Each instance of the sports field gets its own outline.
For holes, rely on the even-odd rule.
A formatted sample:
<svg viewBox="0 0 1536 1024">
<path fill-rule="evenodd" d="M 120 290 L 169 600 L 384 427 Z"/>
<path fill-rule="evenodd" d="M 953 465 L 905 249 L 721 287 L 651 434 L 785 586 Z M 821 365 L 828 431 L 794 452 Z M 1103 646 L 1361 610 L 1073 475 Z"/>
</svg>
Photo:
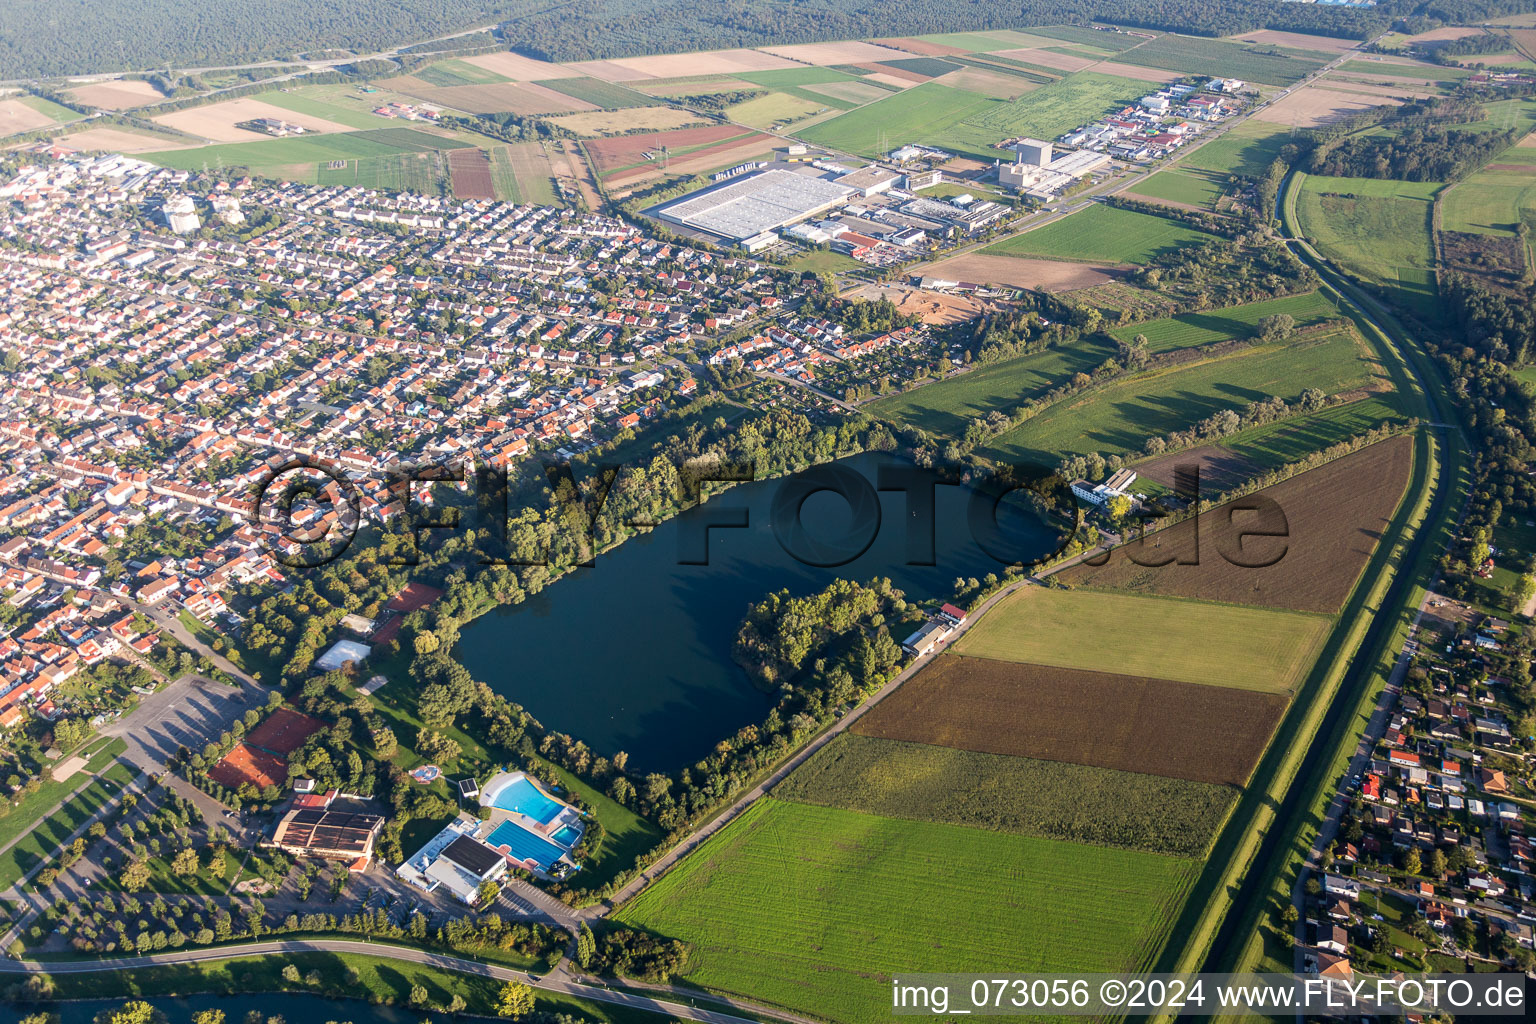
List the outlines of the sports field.
<svg viewBox="0 0 1536 1024">
<path fill-rule="evenodd" d="M 1296 689 L 1330 623 L 1325 617 L 1120 593 L 1027 586 L 1014 593 L 980 620 L 956 645 L 955 652 L 969 656 L 1279 693 Z"/>
<path fill-rule="evenodd" d="M 851 730 L 857 734 L 1006 755 L 1093 766 L 1134 773 L 1237 786 L 1245 784 L 1287 702 L 1285 695 L 1160 679 L 944 654 L 860 717 Z"/>
<path fill-rule="evenodd" d="M 1119 263 L 1143 264 L 1159 253 L 1207 241 L 1214 236 L 1167 218 L 1094 203 L 1077 212 L 1021 234 L 1015 235 L 982 250 L 986 253 L 1004 255 L 1029 255 Z"/>
<path fill-rule="evenodd" d="M 1054 348 L 981 366 L 955 377 L 876 401 L 867 407 L 870 414 L 946 436 L 959 437 L 971 421 L 995 411 L 1005 411 L 1032 397 L 1044 393 L 1079 372 L 1086 372 L 1114 355 L 1114 350 L 1092 335 L 1066 348 Z"/>
<path fill-rule="evenodd" d="M 774 798 L 916 821 L 954 824 L 1036 837 L 1139 850 L 1175 856 L 1204 857 L 1214 833 L 1238 794 L 1233 787 L 1089 766 L 845 733 L 823 748 L 773 789 Z"/>
<path fill-rule="evenodd" d="M 1434 263 L 1432 229 L 1433 197 L 1441 184 L 1307 175 L 1301 182 L 1296 207 L 1300 229 L 1306 237 L 1349 272 L 1398 290 L 1404 302 L 1421 311 L 1433 310 L 1434 292 L 1429 276 Z"/>
<path fill-rule="evenodd" d="M 1025 964 L 1032 970 L 1125 971 L 1146 969 L 1160 952 L 1199 865 L 1194 860 L 1045 840 L 942 824 L 906 821 L 764 798 L 616 914 L 616 920 L 688 942 L 694 949 L 682 981 L 834 1020 L 865 1024 L 889 1020 L 889 978 L 903 971 L 978 972 L 997 969 L 998 963 Z"/>
<path fill-rule="evenodd" d="M 1310 386 L 1332 395 L 1373 383 L 1376 371 L 1353 329 L 1341 328 L 1310 334 L 1278 344 L 1258 344 L 1214 357 L 1149 371 L 1062 399 L 987 444 L 981 453 L 1010 461 L 1055 465 L 1066 455 L 1141 453 L 1148 438 L 1190 428 L 1221 409 L 1243 410 L 1249 403 L 1274 396 L 1291 401 Z"/>
<path fill-rule="evenodd" d="M 1191 313 L 1113 329 L 1109 333 L 1118 340 L 1129 342 L 1137 335 L 1146 336 L 1150 351 L 1157 352 L 1253 336 L 1259 320 L 1267 316 L 1284 314 L 1292 317 L 1296 327 L 1305 327 L 1339 316 L 1337 308 L 1322 292 L 1313 292 L 1213 311 Z"/>
</svg>

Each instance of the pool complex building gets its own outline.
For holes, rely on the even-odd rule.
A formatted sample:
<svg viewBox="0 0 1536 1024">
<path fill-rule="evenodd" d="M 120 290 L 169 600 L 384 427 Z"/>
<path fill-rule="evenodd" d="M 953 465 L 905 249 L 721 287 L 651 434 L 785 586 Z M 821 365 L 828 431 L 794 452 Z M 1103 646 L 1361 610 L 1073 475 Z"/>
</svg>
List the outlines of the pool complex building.
<svg viewBox="0 0 1536 1024">
<path fill-rule="evenodd" d="M 580 841 L 586 829 L 580 811 L 550 794 L 523 772 L 501 772 L 483 787 L 479 796 L 480 805 L 490 810 L 489 827 L 482 840 L 489 846 L 501 852 L 519 866 L 549 873 L 552 867 L 562 862 L 575 867 L 568 854 Z"/>
</svg>

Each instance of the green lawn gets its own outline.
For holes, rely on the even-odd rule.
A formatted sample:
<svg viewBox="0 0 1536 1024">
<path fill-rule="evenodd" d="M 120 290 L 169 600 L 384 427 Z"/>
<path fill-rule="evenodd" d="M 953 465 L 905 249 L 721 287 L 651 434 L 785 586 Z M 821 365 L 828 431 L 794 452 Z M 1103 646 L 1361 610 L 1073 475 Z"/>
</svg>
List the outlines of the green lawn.
<svg viewBox="0 0 1536 1024">
<path fill-rule="evenodd" d="M 360 105 L 346 105 L 336 100 L 349 94 L 337 91 L 337 86 L 324 86 L 300 92 L 276 90 L 261 94 L 261 101 L 296 112 L 322 118 L 362 130 L 378 129 L 398 124 L 398 121 L 374 115 L 370 109 L 362 109 Z M 383 106 L 386 100 L 375 97 L 371 98 L 373 107 Z"/>
<path fill-rule="evenodd" d="M 1327 256 L 1338 262 L 1348 272 L 1396 291 L 1406 305 L 1421 312 L 1433 313 L 1434 291 L 1429 275 L 1434 261 L 1431 230 L 1433 197 L 1440 183 L 1413 183 L 1385 180 L 1306 175 L 1301 182 L 1296 207 L 1300 230 Z"/>
<path fill-rule="evenodd" d="M 42 863 L 53 860 L 71 834 L 122 792 L 123 787 L 135 778 L 135 772 L 125 764 L 114 764 L 56 812 L 33 825 L 23 837 L 0 856 L 0 888 L 6 888 L 16 883 L 28 872 Z M 71 788 L 83 779 L 77 775 L 64 784 Z"/>
<path fill-rule="evenodd" d="M 771 92 L 729 107 L 726 114 L 732 121 L 758 128 L 767 128 L 775 124 L 795 121 L 835 106 L 841 108 L 845 106 L 825 97 L 809 98 L 784 92 Z"/>
<path fill-rule="evenodd" d="M 855 1024 L 889 1020 L 889 978 L 902 972 L 979 972 L 1000 970 L 1143 971 L 1154 961 L 1198 868 L 1197 861 L 1038 839 L 949 825 L 895 820 L 848 811 L 766 799 L 759 801 L 616 915 L 619 921 L 684 940 L 694 947 L 683 981 L 825 1018 Z"/>
<path fill-rule="evenodd" d="M 551 768 L 568 791 L 576 795 L 595 812 L 605 831 L 605 838 L 596 856 L 587 862 L 575 880 L 582 887 L 595 889 L 607 883 L 620 871 L 633 867 L 636 857 L 656 846 L 663 837 L 662 829 L 600 792 L 562 768 L 551 764 Z"/>
<path fill-rule="evenodd" d="M 21 103 L 50 117 L 59 123 L 68 123 L 81 119 L 84 115 L 73 109 L 54 102 L 43 97 L 31 95 L 23 95 L 16 97 Z"/>
<path fill-rule="evenodd" d="M 0 846 L 26 833 L 44 813 L 63 800 L 81 784 L 83 778 L 78 774 L 63 782 L 56 781 L 45 771 L 36 790 L 18 800 L 10 801 L 9 811 L 0 819 Z M 88 758 L 86 773 L 99 773 L 105 770 L 108 764 L 127 749 L 126 742 L 120 739 L 96 741 L 87 745 L 81 753 Z"/>
<path fill-rule="evenodd" d="M 1203 857 L 1237 794 L 1234 787 L 1105 768 L 845 733 L 820 750 L 773 790 L 773 798 L 915 821 L 968 826 L 1035 837 L 1138 850 L 1174 856 Z"/>
<path fill-rule="evenodd" d="M 1287 314 L 1294 319 L 1296 327 L 1308 326 L 1339 316 L 1337 306 L 1320 292 L 1314 292 L 1227 308 L 1216 311 L 1198 312 L 1116 328 L 1109 332 L 1115 339 L 1128 342 L 1138 334 L 1147 337 L 1150 351 L 1157 352 L 1252 336 L 1259 320 L 1270 315 Z"/>
<path fill-rule="evenodd" d="M 1148 597 L 1103 591 L 1067 590 L 1030 586 L 1019 590 L 990 612 L 955 645 L 955 652 L 972 656 L 1279 693 L 1298 687 L 1331 623 L 1325 616 L 1160 597 Z"/>
<path fill-rule="evenodd" d="M 1092 203 L 1082 210 L 1034 229 L 1005 239 L 982 250 L 989 254 L 1017 256 L 1039 256 L 1103 262 L 1143 264 L 1161 252 L 1209 241 L 1211 235 L 1168 218 Z"/>
<path fill-rule="evenodd" d="M 1013 463 L 1057 464 L 1064 456 L 1140 452 L 1148 438 L 1184 429 L 1223 409 L 1241 410 L 1252 402 L 1273 396 L 1293 400 L 1309 385 L 1331 395 L 1364 385 L 1373 375 L 1353 331 L 1342 329 L 1307 335 L 1278 345 L 1255 345 L 1212 358 L 1171 366 L 1126 378 L 1064 398 L 992 441 L 978 453 Z"/>
<path fill-rule="evenodd" d="M 1088 372 L 1116 353 L 1098 337 L 1090 336 L 1063 348 L 1050 348 L 1040 352 L 982 365 L 963 374 L 876 401 L 866 407 L 871 414 L 941 435 L 959 438 L 971 421 L 995 411 L 1006 411 L 1032 397 L 1043 394 L 1079 372 Z"/>
<path fill-rule="evenodd" d="M 827 250 L 806 251 L 792 259 L 785 265 L 792 271 L 816 273 L 846 273 L 860 269 L 864 265 L 848 256 Z"/>
</svg>

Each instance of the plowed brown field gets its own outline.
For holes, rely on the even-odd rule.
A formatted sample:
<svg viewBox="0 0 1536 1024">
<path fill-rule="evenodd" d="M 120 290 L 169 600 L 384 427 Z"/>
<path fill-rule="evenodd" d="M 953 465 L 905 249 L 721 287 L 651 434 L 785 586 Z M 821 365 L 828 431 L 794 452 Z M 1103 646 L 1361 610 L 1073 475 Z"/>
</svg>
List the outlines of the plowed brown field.
<svg viewBox="0 0 1536 1024">
<path fill-rule="evenodd" d="M 1411 468 L 1412 439 L 1402 434 L 1257 492 L 1273 500 L 1280 510 L 1254 511 L 1253 496 L 1241 498 L 1109 553 L 1105 566 L 1080 564 L 1061 571 L 1059 578 L 1068 584 L 1314 612 L 1337 613 L 1392 517 L 1406 486 Z M 1174 558 L 1197 559 L 1198 564 L 1171 563 L 1156 568 L 1138 563 Z M 1285 537 L 1241 535 L 1284 528 Z"/>
<path fill-rule="evenodd" d="M 858 720 L 852 731 L 868 736 L 1100 767 L 1195 781 L 1243 786 L 1287 703 L 1283 695 L 1163 680 L 996 661 L 950 654 L 941 657 Z"/>
</svg>

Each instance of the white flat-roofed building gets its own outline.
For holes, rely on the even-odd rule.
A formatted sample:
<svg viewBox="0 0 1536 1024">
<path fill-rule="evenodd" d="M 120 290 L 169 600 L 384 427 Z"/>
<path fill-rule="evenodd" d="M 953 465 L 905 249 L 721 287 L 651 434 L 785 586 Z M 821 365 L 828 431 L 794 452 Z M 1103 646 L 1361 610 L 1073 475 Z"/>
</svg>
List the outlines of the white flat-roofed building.
<svg viewBox="0 0 1536 1024">
<path fill-rule="evenodd" d="M 866 197 L 890 190 L 901 176 L 901 173 L 876 165 L 872 165 L 851 172 L 836 179 L 836 183 L 856 190 L 862 195 Z"/>
<path fill-rule="evenodd" d="M 1024 138 L 1014 143 L 1012 148 L 1017 152 L 1017 162 L 1027 165 L 1038 167 L 1045 167 L 1051 164 L 1053 150 L 1052 143 L 1034 138 Z"/>
<path fill-rule="evenodd" d="M 662 206 L 654 212 L 660 219 L 707 232 L 738 242 L 744 242 L 828 210 L 844 202 L 856 190 L 826 179 L 774 168 L 739 178 Z"/>
</svg>

